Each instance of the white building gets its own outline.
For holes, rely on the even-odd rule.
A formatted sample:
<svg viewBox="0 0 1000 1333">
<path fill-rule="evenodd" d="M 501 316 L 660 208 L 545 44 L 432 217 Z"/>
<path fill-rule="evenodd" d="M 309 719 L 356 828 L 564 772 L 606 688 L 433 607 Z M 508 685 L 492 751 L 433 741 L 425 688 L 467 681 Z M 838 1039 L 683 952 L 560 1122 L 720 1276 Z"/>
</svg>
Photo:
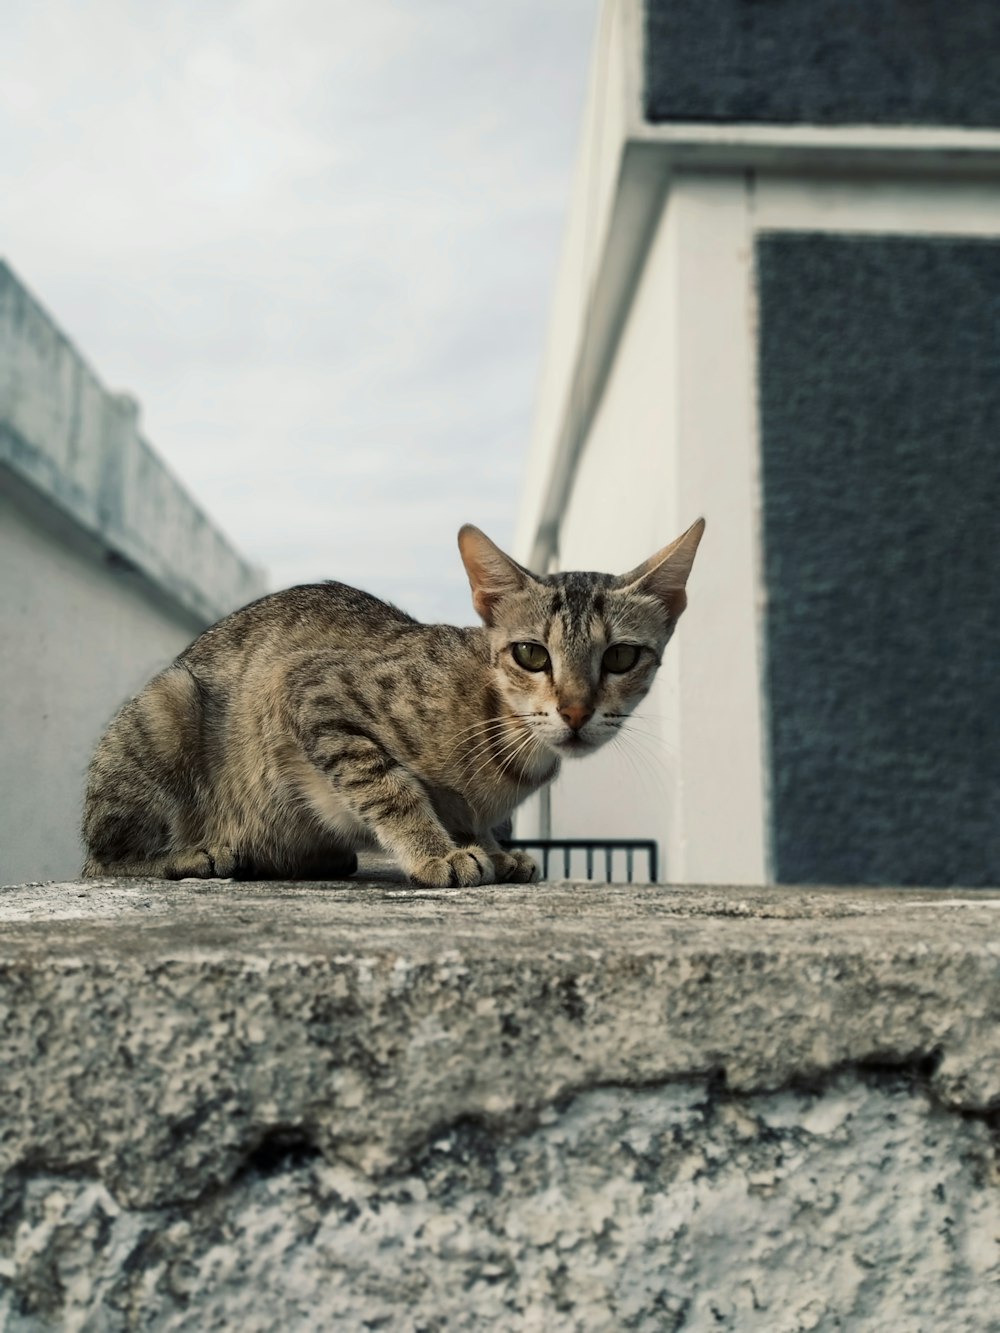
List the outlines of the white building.
<svg viewBox="0 0 1000 1333">
<path fill-rule="evenodd" d="M 1000 619 L 995 615 L 1000 536 L 1000 9 L 932 0 L 902 22 L 892 0 L 870 0 L 856 24 L 831 0 L 809 5 L 608 0 L 602 14 L 568 228 L 554 302 L 516 553 L 530 568 L 627 571 L 703 514 L 709 522 L 689 586 L 689 605 L 648 702 L 632 756 L 610 753 L 567 766 L 552 791 L 523 810 L 515 832 L 522 837 L 655 837 L 663 879 L 693 883 L 997 883 L 1000 862 Z"/>
<path fill-rule="evenodd" d="M 79 354 L 7 266 L 0 261 L 0 737 L 0 884 L 77 876 L 82 859 L 78 832 L 85 770 L 95 743 L 115 710 L 212 621 L 264 591 L 262 573 L 246 563 L 207 519 L 140 435 L 136 403 L 124 396 L 108 393 Z"/>
</svg>

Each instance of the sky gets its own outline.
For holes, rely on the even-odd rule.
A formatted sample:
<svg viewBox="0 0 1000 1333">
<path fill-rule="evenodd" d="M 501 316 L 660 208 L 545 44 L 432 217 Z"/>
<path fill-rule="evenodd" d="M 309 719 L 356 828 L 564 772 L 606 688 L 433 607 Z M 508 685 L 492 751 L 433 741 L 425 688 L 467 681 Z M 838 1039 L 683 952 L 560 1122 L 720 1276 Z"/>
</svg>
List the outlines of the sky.
<svg viewBox="0 0 1000 1333">
<path fill-rule="evenodd" d="M 598 0 L 156 0 L 51 0 L 5 8 L 0 57 L 0 252 L 109 387 L 139 399 L 146 438 L 244 555 L 265 567 L 270 588 L 329 576 L 375 592 L 423 619 L 475 622 L 455 540 L 460 523 L 473 521 L 503 546 L 512 540 L 597 19 Z"/>
</svg>

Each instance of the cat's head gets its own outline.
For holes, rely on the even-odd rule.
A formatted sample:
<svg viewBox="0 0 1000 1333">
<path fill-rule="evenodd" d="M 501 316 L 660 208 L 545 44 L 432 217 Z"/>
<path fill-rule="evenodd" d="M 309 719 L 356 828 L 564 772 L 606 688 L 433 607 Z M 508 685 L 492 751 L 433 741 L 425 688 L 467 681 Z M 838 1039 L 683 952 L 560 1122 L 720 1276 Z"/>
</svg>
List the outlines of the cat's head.
<svg viewBox="0 0 1000 1333">
<path fill-rule="evenodd" d="M 583 756 L 610 739 L 648 691 L 666 645 L 686 604 L 685 587 L 705 524 L 700 518 L 683 535 L 626 575 L 570 572 L 542 576 L 531 573 L 504 553 L 477 528 L 466 524 L 459 533 L 459 546 L 472 589 L 473 604 L 489 630 L 495 687 L 508 708 L 523 720 L 538 741 L 560 757 Z"/>
</svg>

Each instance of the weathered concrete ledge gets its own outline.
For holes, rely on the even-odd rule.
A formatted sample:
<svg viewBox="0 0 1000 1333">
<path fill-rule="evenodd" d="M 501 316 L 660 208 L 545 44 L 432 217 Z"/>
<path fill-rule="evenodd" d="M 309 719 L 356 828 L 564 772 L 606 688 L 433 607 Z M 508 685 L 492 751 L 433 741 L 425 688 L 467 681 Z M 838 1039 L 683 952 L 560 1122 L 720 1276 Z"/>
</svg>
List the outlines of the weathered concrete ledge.
<svg viewBox="0 0 1000 1333">
<path fill-rule="evenodd" d="M 0 890 L 0 1328 L 307 1328 L 373 1320 L 388 1328 L 737 1328 L 925 1327 L 996 1328 L 1000 1204 L 994 1152 L 1000 1102 L 1000 893 L 678 889 L 570 884 L 419 891 L 394 883 L 263 885 L 93 881 Z"/>
</svg>

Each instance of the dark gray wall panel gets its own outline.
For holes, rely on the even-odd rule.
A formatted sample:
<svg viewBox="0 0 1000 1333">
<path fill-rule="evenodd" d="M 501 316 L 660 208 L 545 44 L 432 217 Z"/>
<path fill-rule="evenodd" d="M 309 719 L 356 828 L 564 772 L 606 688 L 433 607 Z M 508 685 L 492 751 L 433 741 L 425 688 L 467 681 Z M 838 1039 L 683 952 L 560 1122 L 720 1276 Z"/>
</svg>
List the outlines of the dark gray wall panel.
<svg viewBox="0 0 1000 1333">
<path fill-rule="evenodd" d="M 765 559 L 767 679 L 772 771 L 772 838 L 779 882 L 994 885 L 1000 883 L 1000 243 L 982 241 L 778 234 L 760 238 L 757 254 L 760 307 L 760 381 Z"/>
<path fill-rule="evenodd" d="M 832 124 L 916 124 L 1000 127 L 1000 2 L 994 0 L 769 0 L 648 0 L 646 26 L 646 108 L 652 121 L 748 121 Z"/>
</svg>

